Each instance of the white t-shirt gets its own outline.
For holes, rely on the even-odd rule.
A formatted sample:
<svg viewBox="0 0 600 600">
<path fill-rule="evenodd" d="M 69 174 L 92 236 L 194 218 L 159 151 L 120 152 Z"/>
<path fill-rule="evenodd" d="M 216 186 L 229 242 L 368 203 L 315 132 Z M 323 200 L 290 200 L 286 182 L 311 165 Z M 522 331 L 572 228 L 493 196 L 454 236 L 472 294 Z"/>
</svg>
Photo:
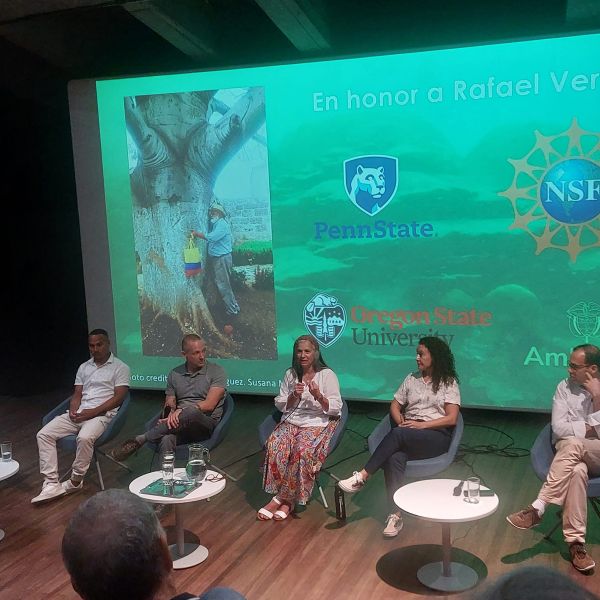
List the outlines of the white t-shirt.
<svg viewBox="0 0 600 600">
<path fill-rule="evenodd" d="M 92 358 L 80 365 L 75 378 L 75 385 L 82 385 L 82 400 L 77 412 L 98 407 L 114 395 L 115 387 L 122 386 L 129 386 L 130 374 L 130 369 L 124 362 L 117 358 L 111 353 L 107 361 L 102 366 L 97 366 Z"/>
</svg>

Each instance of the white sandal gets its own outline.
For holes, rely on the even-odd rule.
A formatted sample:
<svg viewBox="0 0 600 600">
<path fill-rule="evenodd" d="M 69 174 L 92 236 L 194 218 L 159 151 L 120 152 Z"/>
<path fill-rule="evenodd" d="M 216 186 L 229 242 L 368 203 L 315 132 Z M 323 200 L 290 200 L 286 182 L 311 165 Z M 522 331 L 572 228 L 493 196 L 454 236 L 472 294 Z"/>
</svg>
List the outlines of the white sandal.
<svg viewBox="0 0 600 600">
<path fill-rule="evenodd" d="M 270 511 L 263 507 L 258 510 L 257 519 L 263 521 L 274 519 L 274 515 L 283 511 L 277 511 L 274 513 Z M 279 506 L 282 504 L 275 495 L 271 501 L 273 501 Z M 259 514 L 265 518 L 260 518 Z"/>
<path fill-rule="evenodd" d="M 279 521 L 285 520 L 289 515 L 291 512 L 293 507 L 287 503 L 285 504 L 290 507 L 288 512 L 284 512 L 283 510 L 277 510 L 274 514 L 274 520 Z M 281 506 L 284 503 L 280 501 L 275 497 L 272 499 Z"/>
<path fill-rule="evenodd" d="M 257 518 L 258 520 L 263 521 L 269 520 L 273 519 L 273 513 L 264 508 L 260 508 L 258 511 Z M 263 517 L 265 518 L 261 518 L 261 516 Z"/>
</svg>

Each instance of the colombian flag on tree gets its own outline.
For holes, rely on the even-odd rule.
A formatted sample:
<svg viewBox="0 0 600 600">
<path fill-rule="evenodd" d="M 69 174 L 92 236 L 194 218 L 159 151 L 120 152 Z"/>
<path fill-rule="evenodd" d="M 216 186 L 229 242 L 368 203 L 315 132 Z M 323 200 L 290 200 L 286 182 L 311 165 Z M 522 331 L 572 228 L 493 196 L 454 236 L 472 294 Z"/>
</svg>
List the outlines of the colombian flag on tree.
<svg viewBox="0 0 600 600">
<path fill-rule="evenodd" d="M 193 236 L 190 236 L 187 247 L 184 250 L 185 277 L 189 278 L 198 274 L 202 271 L 201 256 L 199 248 L 195 244 Z"/>
</svg>

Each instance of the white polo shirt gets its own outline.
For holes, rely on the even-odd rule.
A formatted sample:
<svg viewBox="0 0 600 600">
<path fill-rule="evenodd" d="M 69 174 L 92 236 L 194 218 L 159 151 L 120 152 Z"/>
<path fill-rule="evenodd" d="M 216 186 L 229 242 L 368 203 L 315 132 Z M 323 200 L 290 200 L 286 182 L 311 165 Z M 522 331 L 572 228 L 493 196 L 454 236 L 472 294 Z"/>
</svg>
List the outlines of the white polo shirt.
<svg viewBox="0 0 600 600">
<path fill-rule="evenodd" d="M 99 406 L 114 395 L 115 386 L 129 386 L 130 374 L 130 369 L 126 364 L 111 353 L 107 361 L 102 366 L 97 366 L 92 358 L 80 365 L 75 378 L 75 385 L 83 385 L 82 400 L 77 412 L 87 409 L 95 408 Z"/>
</svg>

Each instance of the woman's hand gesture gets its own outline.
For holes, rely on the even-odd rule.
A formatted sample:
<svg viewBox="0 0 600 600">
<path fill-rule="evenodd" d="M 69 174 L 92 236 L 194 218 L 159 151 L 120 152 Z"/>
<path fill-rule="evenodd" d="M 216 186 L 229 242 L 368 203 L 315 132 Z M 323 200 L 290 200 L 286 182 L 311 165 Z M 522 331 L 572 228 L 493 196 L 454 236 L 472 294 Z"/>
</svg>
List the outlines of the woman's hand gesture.
<svg viewBox="0 0 600 600">
<path fill-rule="evenodd" d="M 309 391 L 314 398 L 318 401 L 322 396 L 322 395 L 317 383 L 313 379 L 308 383 L 308 387 Z"/>
</svg>

